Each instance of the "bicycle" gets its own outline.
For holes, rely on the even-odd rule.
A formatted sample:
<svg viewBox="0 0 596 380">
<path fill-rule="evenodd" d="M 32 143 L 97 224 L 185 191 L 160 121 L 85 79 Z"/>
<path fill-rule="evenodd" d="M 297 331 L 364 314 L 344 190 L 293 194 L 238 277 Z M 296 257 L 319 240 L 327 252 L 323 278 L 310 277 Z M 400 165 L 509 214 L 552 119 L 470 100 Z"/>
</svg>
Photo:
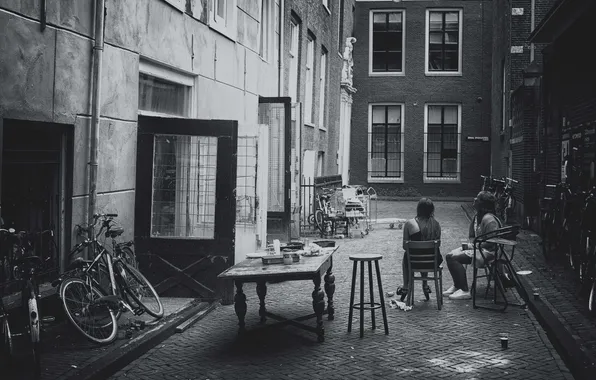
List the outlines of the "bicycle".
<svg viewBox="0 0 596 380">
<path fill-rule="evenodd" d="M 513 183 L 519 183 L 519 182 L 509 177 L 505 177 L 505 185 L 502 193 L 500 198 L 498 198 L 498 203 L 500 203 L 500 215 L 497 215 L 505 222 L 503 223 L 508 224 L 510 219 L 514 214 L 517 202 L 515 197 Z"/>
<path fill-rule="evenodd" d="M 102 233 L 111 238 L 113 244 L 117 244 L 114 239 L 123 233 L 122 227 L 112 227 L 112 221 L 118 214 L 95 214 L 90 229 L 94 230 L 96 224 L 101 219 L 101 227 L 98 233 L 91 239 L 87 239 L 73 248 L 69 256 L 81 253 L 86 247 L 91 247 L 94 256 L 93 260 L 86 260 L 79 257 L 69 266 L 70 273 L 54 282 L 54 286 L 60 285 L 58 293 L 69 321 L 88 339 L 98 344 L 108 344 L 115 340 L 118 328 L 117 321 L 123 311 L 128 311 L 135 315 L 140 315 L 145 312 L 157 319 L 163 317 L 164 309 L 157 293 L 147 279 L 135 268 L 127 263 L 123 256 L 117 253 L 115 248 L 114 253 L 107 250 L 98 240 Z M 147 293 L 140 293 L 144 289 L 148 289 Z M 154 304 L 149 304 L 152 298 Z"/>
<path fill-rule="evenodd" d="M 9 362 L 14 354 L 12 341 L 13 337 L 26 335 L 30 344 L 28 356 L 33 363 L 31 369 L 35 378 L 39 378 L 41 374 L 41 334 L 43 324 L 54 322 L 54 317 L 47 316 L 42 318 L 40 312 L 38 301 L 40 297 L 39 288 L 35 277 L 45 262 L 38 256 L 28 254 L 25 244 L 27 232 L 23 231 L 16 232 L 13 228 L 8 229 L 0 229 L 0 233 L 5 234 L 13 240 L 11 250 L 16 253 L 11 262 L 11 277 L 20 283 L 21 295 L 21 315 L 17 322 L 23 323 L 22 332 L 12 333 L 8 319 L 9 315 L 2 301 L 1 302 L 0 314 L 2 339 L 2 353 Z"/>
</svg>

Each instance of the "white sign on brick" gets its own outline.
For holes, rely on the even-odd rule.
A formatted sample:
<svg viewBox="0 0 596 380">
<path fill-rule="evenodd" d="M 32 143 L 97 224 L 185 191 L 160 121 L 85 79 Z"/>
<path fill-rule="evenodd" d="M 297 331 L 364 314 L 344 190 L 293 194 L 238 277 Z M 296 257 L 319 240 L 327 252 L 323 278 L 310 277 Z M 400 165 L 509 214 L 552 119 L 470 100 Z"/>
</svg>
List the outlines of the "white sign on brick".
<svg viewBox="0 0 596 380">
<path fill-rule="evenodd" d="M 516 16 L 523 15 L 524 13 L 524 8 L 512 8 L 512 15 Z"/>
<path fill-rule="evenodd" d="M 512 54 L 516 54 L 523 53 L 523 46 L 511 46 L 511 52 Z"/>
</svg>

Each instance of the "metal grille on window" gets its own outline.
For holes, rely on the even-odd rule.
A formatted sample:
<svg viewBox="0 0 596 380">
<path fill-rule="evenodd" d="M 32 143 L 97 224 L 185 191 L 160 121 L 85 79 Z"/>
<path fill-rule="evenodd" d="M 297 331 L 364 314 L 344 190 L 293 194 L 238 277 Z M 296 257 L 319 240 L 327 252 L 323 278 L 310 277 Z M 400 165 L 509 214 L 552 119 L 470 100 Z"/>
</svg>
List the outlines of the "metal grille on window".
<svg viewBox="0 0 596 380">
<path fill-rule="evenodd" d="M 258 137 L 238 136 L 237 159 L 237 176 L 236 199 L 236 224 L 252 225 L 256 224 L 257 216 L 257 196 L 256 192 L 257 170 Z"/>
<path fill-rule="evenodd" d="M 458 118 L 458 106 L 445 106 L 438 105 L 434 106 L 428 106 L 427 145 L 425 156 L 427 164 L 427 177 L 446 178 L 457 178 L 459 157 L 458 146 L 459 138 L 458 127 L 459 123 Z"/>
<path fill-rule="evenodd" d="M 155 134 L 154 147 L 151 236 L 156 237 L 213 239 L 214 235 L 217 150 L 217 137 Z"/>
<path fill-rule="evenodd" d="M 269 175 L 268 185 L 268 206 L 267 211 L 274 212 L 282 212 L 286 210 L 284 206 L 285 200 L 284 196 L 285 182 L 285 115 L 284 104 L 263 103 L 259 105 L 259 124 L 264 124 L 269 125 L 269 167 L 268 171 Z"/>
<path fill-rule="evenodd" d="M 401 105 L 377 105 L 372 107 L 372 128 L 370 134 L 371 145 L 369 154 L 370 160 L 370 171 L 369 173 L 371 177 L 380 177 L 397 178 L 401 177 L 401 140 L 402 136 Z"/>
</svg>

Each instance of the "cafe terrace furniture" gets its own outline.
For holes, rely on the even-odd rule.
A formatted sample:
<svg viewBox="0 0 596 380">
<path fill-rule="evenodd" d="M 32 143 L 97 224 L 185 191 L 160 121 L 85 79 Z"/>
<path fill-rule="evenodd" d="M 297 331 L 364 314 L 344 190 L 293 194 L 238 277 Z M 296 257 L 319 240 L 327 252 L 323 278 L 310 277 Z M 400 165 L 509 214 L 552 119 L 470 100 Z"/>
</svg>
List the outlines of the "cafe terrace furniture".
<svg viewBox="0 0 596 380">
<path fill-rule="evenodd" d="M 372 324 L 372 329 L 376 329 L 375 314 L 375 310 L 379 308 L 382 310 L 385 334 L 389 334 L 388 329 L 387 318 L 379 266 L 379 260 L 382 259 L 382 255 L 376 254 L 356 254 L 348 256 L 353 262 L 353 272 L 351 288 L 348 328 L 348 332 L 351 332 L 353 313 L 354 309 L 360 309 L 360 338 L 363 338 L 364 322 L 364 310 L 371 310 Z M 364 281 L 364 262 L 368 263 L 369 284 L 370 296 L 369 302 L 365 302 L 364 295 L 365 282 Z M 373 260 L 375 264 L 380 302 L 375 302 L 374 299 L 372 272 L 372 264 Z M 354 303 L 354 297 L 358 262 L 360 265 L 360 293 L 359 302 Z"/>
<path fill-rule="evenodd" d="M 277 325 L 290 325 L 308 331 L 316 333 L 319 343 L 324 341 L 323 315 L 328 314 L 328 320 L 334 320 L 334 308 L 333 297 L 335 290 L 335 277 L 332 272 L 333 254 L 339 247 L 335 247 L 331 250 L 325 248 L 320 256 L 302 256 L 299 261 L 288 265 L 280 264 L 265 265 L 261 259 L 247 259 L 231 267 L 219 274 L 218 278 L 225 280 L 233 280 L 236 287 L 236 293 L 234 299 L 234 308 L 239 320 L 239 335 L 243 335 L 246 331 L 245 322 L 245 316 L 247 311 L 246 296 L 243 290 L 244 283 L 251 282 L 256 283 L 256 291 L 260 301 L 259 315 L 261 323 L 265 323 L 267 317 L 280 321 Z M 312 293 L 314 313 L 292 319 L 288 319 L 282 316 L 267 311 L 265 303 L 265 297 L 267 293 L 267 282 L 296 281 L 299 280 L 313 280 L 314 288 Z M 300 322 L 316 317 L 316 327 L 310 326 Z M 324 275 L 324 293 L 321 287 L 321 279 Z M 327 308 L 325 308 L 325 293 L 327 297 Z"/>
<path fill-rule="evenodd" d="M 475 253 L 473 259 L 473 280 L 471 289 L 473 304 L 473 308 L 480 308 L 505 311 L 509 304 L 523 307 L 527 303 L 514 304 L 509 302 L 506 295 L 506 288 L 515 287 L 522 299 L 527 301 L 527 292 L 519 280 L 518 276 L 512 264 L 513 257 L 517 243 L 515 238 L 519 232 L 520 227 L 517 225 L 513 226 L 506 226 L 479 236 L 474 239 L 474 253 L 479 252 L 485 263 L 488 263 L 489 272 L 487 276 L 479 276 Z M 484 305 L 480 305 L 476 303 L 476 294 L 478 278 L 487 277 L 490 285 L 490 279 L 494 280 L 495 286 L 493 302 L 495 304 L 502 303 L 497 300 L 497 290 L 503 300 L 501 308 Z M 485 254 L 480 248 L 481 243 L 493 243 L 497 245 L 496 257 L 490 262 L 486 260 Z M 504 283 L 505 274 L 510 276 L 511 283 Z M 506 251 L 510 249 L 510 254 Z"/>
<path fill-rule="evenodd" d="M 438 261 L 439 254 L 440 240 L 432 240 L 428 241 L 405 241 L 406 253 L 410 283 L 408 285 L 408 293 L 407 304 L 412 306 L 414 297 L 414 281 L 422 281 L 433 280 L 435 284 L 435 290 L 437 298 L 437 306 L 440 311 L 443 304 L 442 268 Z M 418 276 L 414 275 L 417 273 L 425 274 L 429 277 Z M 434 275 L 429 276 L 430 272 Z"/>
</svg>

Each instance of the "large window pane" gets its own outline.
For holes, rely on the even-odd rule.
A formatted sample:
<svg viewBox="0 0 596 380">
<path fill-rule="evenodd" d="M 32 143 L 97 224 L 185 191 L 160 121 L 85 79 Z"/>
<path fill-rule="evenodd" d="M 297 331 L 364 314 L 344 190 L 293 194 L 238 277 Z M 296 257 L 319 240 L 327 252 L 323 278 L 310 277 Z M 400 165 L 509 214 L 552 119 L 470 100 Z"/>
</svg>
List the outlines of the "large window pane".
<svg viewBox="0 0 596 380">
<path fill-rule="evenodd" d="M 217 138 L 201 136 L 165 135 L 155 135 L 153 173 L 151 237 L 167 237 L 213 239 L 214 235 L 217 150 Z"/>
<path fill-rule="evenodd" d="M 403 44 L 403 12 L 374 12 L 372 15 L 373 19 L 372 36 L 372 68 L 373 72 L 402 72 Z"/>
<path fill-rule="evenodd" d="M 427 168 L 426 177 L 434 177 L 457 178 L 458 172 L 458 162 L 459 158 L 458 147 L 460 137 L 458 132 L 459 128 L 459 113 L 458 106 L 444 105 L 427 105 L 426 148 L 426 166 Z"/>
<path fill-rule="evenodd" d="M 397 105 L 375 105 L 371 107 L 373 125 L 371 125 L 370 139 L 371 143 L 369 154 L 370 169 L 369 176 L 380 178 L 397 178 L 401 177 L 401 162 L 402 156 L 401 147 L 402 131 L 401 106 Z"/>
<path fill-rule="evenodd" d="M 142 110 L 160 113 L 185 116 L 187 108 L 189 92 L 189 87 L 179 84 L 163 80 L 140 72 L 139 77 L 139 98 L 138 109 Z"/>
<path fill-rule="evenodd" d="M 459 38 L 460 25 L 459 12 L 455 11 L 433 11 L 429 13 L 428 26 L 428 71 L 459 71 L 459 49 L 461 48 Z"/>
</svg>

